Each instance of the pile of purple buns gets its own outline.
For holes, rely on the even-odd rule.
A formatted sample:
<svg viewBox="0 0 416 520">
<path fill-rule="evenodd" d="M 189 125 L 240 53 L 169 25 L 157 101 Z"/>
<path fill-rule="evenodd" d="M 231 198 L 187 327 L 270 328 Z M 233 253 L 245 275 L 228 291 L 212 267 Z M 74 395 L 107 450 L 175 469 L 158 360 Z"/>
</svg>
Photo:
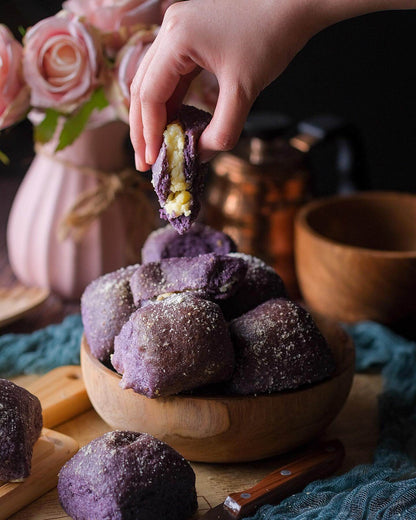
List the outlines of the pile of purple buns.
<svg viewBox="0 0 416 520">
<path fill-rule="evenodd" d="M 142 249 L 142 264 L 133 265 L 102 276 L 88 285 L 80 301 L 85 335 L 92 353 L 97 359 L 123 376 L 120 385 L 151 398 L 173 395 L 183 392 L 209 392 L 215 394 L 245 395 L 290 390 L 330 377 L 335 368 L 332 352 L 311 316 L 305 309 L 287 297 L 283 281 L 275 271 L 258 258 L 237 252 L 234 242 L 225 234 L 198 223 L 181 236 L 169 225 L 150 234 Z"/>
</svg>

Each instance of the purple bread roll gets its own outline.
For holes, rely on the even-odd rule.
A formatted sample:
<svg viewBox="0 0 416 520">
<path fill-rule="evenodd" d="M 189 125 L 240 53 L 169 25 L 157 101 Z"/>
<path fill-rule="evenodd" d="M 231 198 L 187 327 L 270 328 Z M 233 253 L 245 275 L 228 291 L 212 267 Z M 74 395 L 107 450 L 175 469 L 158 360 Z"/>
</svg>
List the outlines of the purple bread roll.
<svg viewBox="0 0 416 520">
<path fill-rule="evenodd" d="M 65 464 L 59 473 L 58 492 L 60 502 L 65 512 L 75 520 L 91 520 L 95 519 L 116 520 L 186 520 L 197 510 L 197 503 L 194 472 L 188 462 L 170 446 L 148 434 L 128 431 L 113 431 L 105 434 L 86 445 Z"/>
<path fill-rule="evenodd" d="M 40 435 L 43 423 L 41 405 L 39 399 L 25 389 L 5 379 L 0 379 L 0 481 L 22 480 L 30 475 L 33 447 Z"/>
<path fill-rule="evenodd" d="M 150 233 L 143 246 L 142 251 L 142 262 L 146 263 L 172 257 L 194 257 L 202 254 L 213 253 L 224 255 L 233 252 L 237 250 L 235 243 L 227 234 L 200 223 L 194 223 L 190 229 L 181 235 L 170 225 L 165 226 Z"/>
<path fill-rule="evenodd" d="M 198 140 L 211 118 L 210 114 L 194 107 L 183 105 L 176 118 L 168 124 L 164 133 L 164 140 L 157 159 L 152 168 L 152 182 L 161 207 L 160 214 L 161 218 L 170 222 L 173 227 L 181 234 L 188 230 L 197 217 L 200 209 L 200 203 L 199 198 L 203 189 L 207 166 L 201 163 L 198 158 Z"/>
<path fill-rule="evenodd" d="M 130 388 L 139 393 L 151 398 L 171 395 L 207 384 L 223 381 L 230 378 L 234 367 L 234 352 L 227 325 L 219 307 L 213 302 L 201 299 L 191 294 L 177 294 L 169 297 L 162 301 L 150 304 L 137 310 L 124 325 L 115 340 L 115 348 L 112 360 L 113 367 L 123 376 L 120 385 L 124 388 Z"/>
<path fill-rule="evenodd" d="M 228 299 L 218 302 L 222 310 L 227 321 L 229 321 L 245 313 L 266 301 L 273 298 L 287 297 L 286 290 L 283 281 L 273 268 L 269 266 L 260 259 L 253 256 L 241 253 L 231 253 L 229 257 L 243 259 L 246 263 L 248 268 L 244 279 L 239 285 L 234 294 Z"/>
<path fill-rule="evenodd" d="M 227 255 L 217 255 L 212 253 L 195 257 L 169 258 L 141 265 L 131 277 L 130 284 L 135 304 L 139 306 L 143 300 L 148 300 L 165 294 L 194 291 L 210 299 L 219 299 L 228 298 L 237 288 L 244 278 L 247 268 L 246 262 L 239 258 L 233 258 Z"/>
<path fill-rule="evenodd" d="M 131 276 L 140 265 L 137 264 L 109 273 L 98 278 L 88 285 L 81 298 L 81 312 L 85 335 L 92 353 L 95 357 L 104 363 L 109 364 L 111 355 L 114 349 L 114 338 L 135 308 L 129 282 Z"/>
<path fill-rule="evenodd" d="M 246 395 L 251 394 L 266 393 L 297 388 L 303 385 L 313 383 L 329 377 L 333 373 L 335 366 L 333 355 L 326 341 L 308 312 L 296 303 L 287 299 L 282 298 L 270 300 L 230 322 L 230 331 L 236 354 L 236 368 L 231 380 L 227 384 L 228 389 L 233 393 Z"/>
</svg>

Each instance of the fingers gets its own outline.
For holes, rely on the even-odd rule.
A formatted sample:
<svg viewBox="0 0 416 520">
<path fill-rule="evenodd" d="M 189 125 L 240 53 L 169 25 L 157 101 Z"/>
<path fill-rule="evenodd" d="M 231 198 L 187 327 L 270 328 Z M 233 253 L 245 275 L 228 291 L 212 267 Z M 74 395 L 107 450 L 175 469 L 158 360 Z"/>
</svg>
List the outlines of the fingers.
<svg viewBox="0 0 416 520">
<path fill-rule="evenodd" d="M 191 59 L 186 57 L 186 52 L 181 50 L 181 42 L 166 38 L 162 35 L 163 28 L 144 58 L 134 79 L 131 90 L 130 122 L 131 134 L 131 140 L 136 154 L 136 167 L 143 171 L 155 162 L 161 146 L 163 133 L 167 122 L 168 116 L 178 109 L 191 82 L 200 69 Z"/>
<path fill-rule="evenodd" d="M 141 113 L 143 128 L 143 134 L 146 147 L 145 152 L 145 161 L 149 164 L 153 164 L 157 157 L 161 145 L 162 135 L 167 123 L 167 105 L 169 101 L 174 106 L 178 104 L 180 98 L 189 84 L 189 81 L 197 67 L 192 61 L 182 57 L 177 51 L 173 54 L 166 49 L 166 45 L 160 45 L 148 66 L 140 88 Z"/>
<path fill-rule="evenodd" d="M 251 85 L 258 75 L 256 67 L 242 67 L 241 55 L 246 58 L 248 50 L 228 44 L 228 33 L 208 26 L 209 39 L 203 36 L 204 32 L 198 24 L 200 17 L 198 10 L 203 8 L 205 3 L 179 2 L 170 7 L 159 32 L 152 46 L 144 58 L 133 82 L 131 94 L 130 122 L 132 143 L 136 153 L 136 164 L 138 169 L 145 170 L 156 161 L 162 142 L 164 129 L 169 118 L 179 109 L 191 81 L 203 66 L 217 76 L 220 89 L 219 96 L 212 120 L 201 136 L 199 146 L 201 160 L 207 161 L 218 151 L 231 149 L 237 142 L 250 109 L 258 92 L 254 92 L 255 88 L 245 88 L 244 85 Z M 225 33 L 227 37 L 224 42 L 217 42 Z M 224 53 L 217 51 L 221 48 L 225 49 Z"/>
<path fill-rule="evenodd" d="M 157 44 L 155 41 L 144 57 L 136 74 L 131 86 L 131 99 L 129 115 L 130 131 L 130 136 L 133 147 L 135 151 L 135 158 L 136 168 L 140 171 L 146 171 L 149 167 L 145 160 L 145 152 L 146 146 L 143 133 L 143 126 L 141 106 L 140 95 L 140 91 L 142 80 L 146 73 L 147 68 L 156 50 Z"/>
<path fill-rule="evenodd" d="M 162 136 L 168 122 L 178 112 L 189 86 L 197 71 L 196 71 L 180 78 L 175 90 L 166 102 L 147 101 L 146 95 L 141 102 L 141 114 L 143 130 L 143 139 L 145 146 L 144 154 L 146 166 L 152 165 L 155 162 L 160 150 L 162 142 Z M 172 85 L 174 84 L 174 80 L 172 80 Z"/>
<path fill-rule="evenodd" d="M 191 82 L 200 71 L 199 67 L 194 63 L 175 62 L 174 58 L 163 52 L 158 48 L 152 52 L 148 60 L 142 62 L 144 66 L 140 68 L 136 77 L 130 112 L 131 138 L 136 154 L 136 167 L 143 171 L 155 162 L 161 146 L 162 138 L 167 121 L 179 108 Z M 255 98 L 256 93 L 244 88 L 231 74 L 229 77 L 219 78 L 219 96 L 212 120 L 201 136 L 199 143 L 200 158 L 202 162 L 207 162 L 219 151 L 229 150 L 236 144 Z M 163 58 L 159 59 L 160 54 L 164 54 Z M 184 74 L 188 69 L 192 70 Z"/>
<path fill-rule="evenodd" d="M 142 64 L 136 76 L 132 86 L 131 96 L 130 117 L 131 139 L 136 155 L 136 167 L 142 171 L 148 169 L 149 165 L 154 163 L 160 150 L 163 132 L 166 126 L 168 115 L 172 115 L 178 110 L 192 80 L 200 69 L 194 64 L 189 63 L 189 69 L 195 69 L 183 75 L 178 70 L 184 66 L 176 67 L 173 60 L 166 55 L 159 60 L 159 53 L 153 52 L 148 62 Z"/>
<path fill-rule="evenodd" d="M 202 162 L 207 162 L 214 156 L 216 152 L 229 150 L 234 147 L 239 138 L 252 105 L 256 97 L 254 93 L 249 93 L 240 85 L 230 79 L 223 79 L 219 78 L 219 85 L 220 89 L 217 103 L 213 117 L 210 123 L 202 134 L 199 141 L 199 154 Z"/>
</svg>

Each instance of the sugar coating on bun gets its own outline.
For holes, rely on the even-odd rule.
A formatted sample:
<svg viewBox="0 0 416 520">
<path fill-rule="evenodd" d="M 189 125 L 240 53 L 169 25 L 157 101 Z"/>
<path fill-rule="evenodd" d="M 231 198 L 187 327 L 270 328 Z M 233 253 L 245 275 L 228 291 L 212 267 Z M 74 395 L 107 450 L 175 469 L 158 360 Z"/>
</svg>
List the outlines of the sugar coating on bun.
<svg viewBox="0 0 416 520">
<path fill-rule="evenodd" d="M 239 253 L 230 253 L 229 257 L 243 259 L 247 266 L 247 270 L 244 279 L 239 285 L 235 293 L 229 298 L 219 303 L 226 319 L 231 320 L 243 314 L 270 299 L 277 298 L 286 297 L 287 295 L 283 280 L 274 269 L 259 258 L 247 254 Z"/>
<path fill-rule="evenodd" d="M 181 234 L 188 230 L 197 217 L 200 209 L 200 196 L 202 192 L 207 171 L 207 166 L 199 161 L 198 154 L 198 140 L 211 118 L 209 113 L 191 106 L 183 105 L 175 119 L 168 124 L 163 135 L 164 139 L 157 159 L 152 168 L 152 182 L 161 207 L 160 216 L 171 223 L 177 232 Z"/>
<path fill-rule="evenodd" d="M 43 421 L 41 405 L 38 398 L 25 389 L 5 379 L 0 379 L 0 481 L 9 481 L 22 480 L 30 475 L 33 448 L 41 433 Z"/>
<path fill-rule="evenodd" d="M 135 308 L 129 282 L 132 275 L 140 265 L 137 264 L 103 275 L 92 282 L 87 286 L 81 298 L 81 310 L 84 332 L 92 354 L 103 363 L 108 364 L 114 349 L 114 339 Z"/>
<path fill-rule="evenodd" d="M 145 242 L 142 249 L 142 262 L 145 263 L 173 257 L 194 257 L 202 254 L 213 253 L 224 255 L 237 250 L 236 246 L 233 240 L 227 234 L 216 230 L 206 225 L 196 222 L 190 229 L 181 235 L 170 225 L 165 226 L 150 233 Z"/>
<path fill-rule="evenodd" d="M 86 445 L 65 464 L 59 473 L 58 491 L 60 502 L 66 513 L 76 520 L 93 520 L 97 519 L 114 520 L 186 520 L 197 510 L 197 501 L 195 487 L 195 475 L 189 463 L 170 446 L 148 434 L 128 431 L 113 431 L 105 434 Z"/>
<path fill-rule="evenodd" d="M 115 340 L 115 349 L 111 360 L 114 367 L 122 376 L 120 385 L 124 388 L 130 388 L 139 393 L 152 398 L 171 395 L 207 384 L 219 382 L 230 378 L 234 367 L 234 352 L 227 325 L 219 307 L 214 303 L 190 294 L 176 294 L 156 303 L 152 303 L 135 311 L 124 325 Z"/>
<path fill-rule="evenodd" d="M 211 299 L 222 299 L 227 298 L 236 291 L 246 274 L 247 266 L 241 258 L 233 258 L 227 255 L 219 255 L 210 253 L 195 257 L 169 258 L 144 264 L 137 269 L 130 279 L 130 284 L 135 305 L 139 306 L 143 300 L 147 300 L 171 293 L 178 293 L 188 291 L 195 291 Z"/>
<path fill-rule="evenodd" d="M 330 376 L 335 368 L 332 352 L 309 312 L 295 302 L 282 298 L 269 300 L 231 322 L 230 330 L 236 356 L 236 369 L 227 386 L 231 392 L 239 394 L 255 394 L 294 389 L 306 384 L 314 383 Z"/>
</svg>

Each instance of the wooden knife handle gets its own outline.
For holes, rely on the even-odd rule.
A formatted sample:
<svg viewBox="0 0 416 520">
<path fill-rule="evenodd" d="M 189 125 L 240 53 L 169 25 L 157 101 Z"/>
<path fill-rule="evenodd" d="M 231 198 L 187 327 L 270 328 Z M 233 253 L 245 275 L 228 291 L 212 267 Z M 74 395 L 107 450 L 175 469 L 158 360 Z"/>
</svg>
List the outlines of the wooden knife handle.
<svg viewBox="0 0 416 520">
<path fill-rule="evenodd" d="M 326 442 L 320 443 L 298 456 L 295 461 L 281 467 L 268 475 L 253 487 L 242 492 L 229 494 L 223 505 L 232 518 L 239 519 L 250 515 L 263 504 L 272 503 L 277 503 L 294 493 L 304 488 L 309 482 L 332 474 L 341 464 L 345 455 L 344 447 L 338 439 Z"/>
</svg>

